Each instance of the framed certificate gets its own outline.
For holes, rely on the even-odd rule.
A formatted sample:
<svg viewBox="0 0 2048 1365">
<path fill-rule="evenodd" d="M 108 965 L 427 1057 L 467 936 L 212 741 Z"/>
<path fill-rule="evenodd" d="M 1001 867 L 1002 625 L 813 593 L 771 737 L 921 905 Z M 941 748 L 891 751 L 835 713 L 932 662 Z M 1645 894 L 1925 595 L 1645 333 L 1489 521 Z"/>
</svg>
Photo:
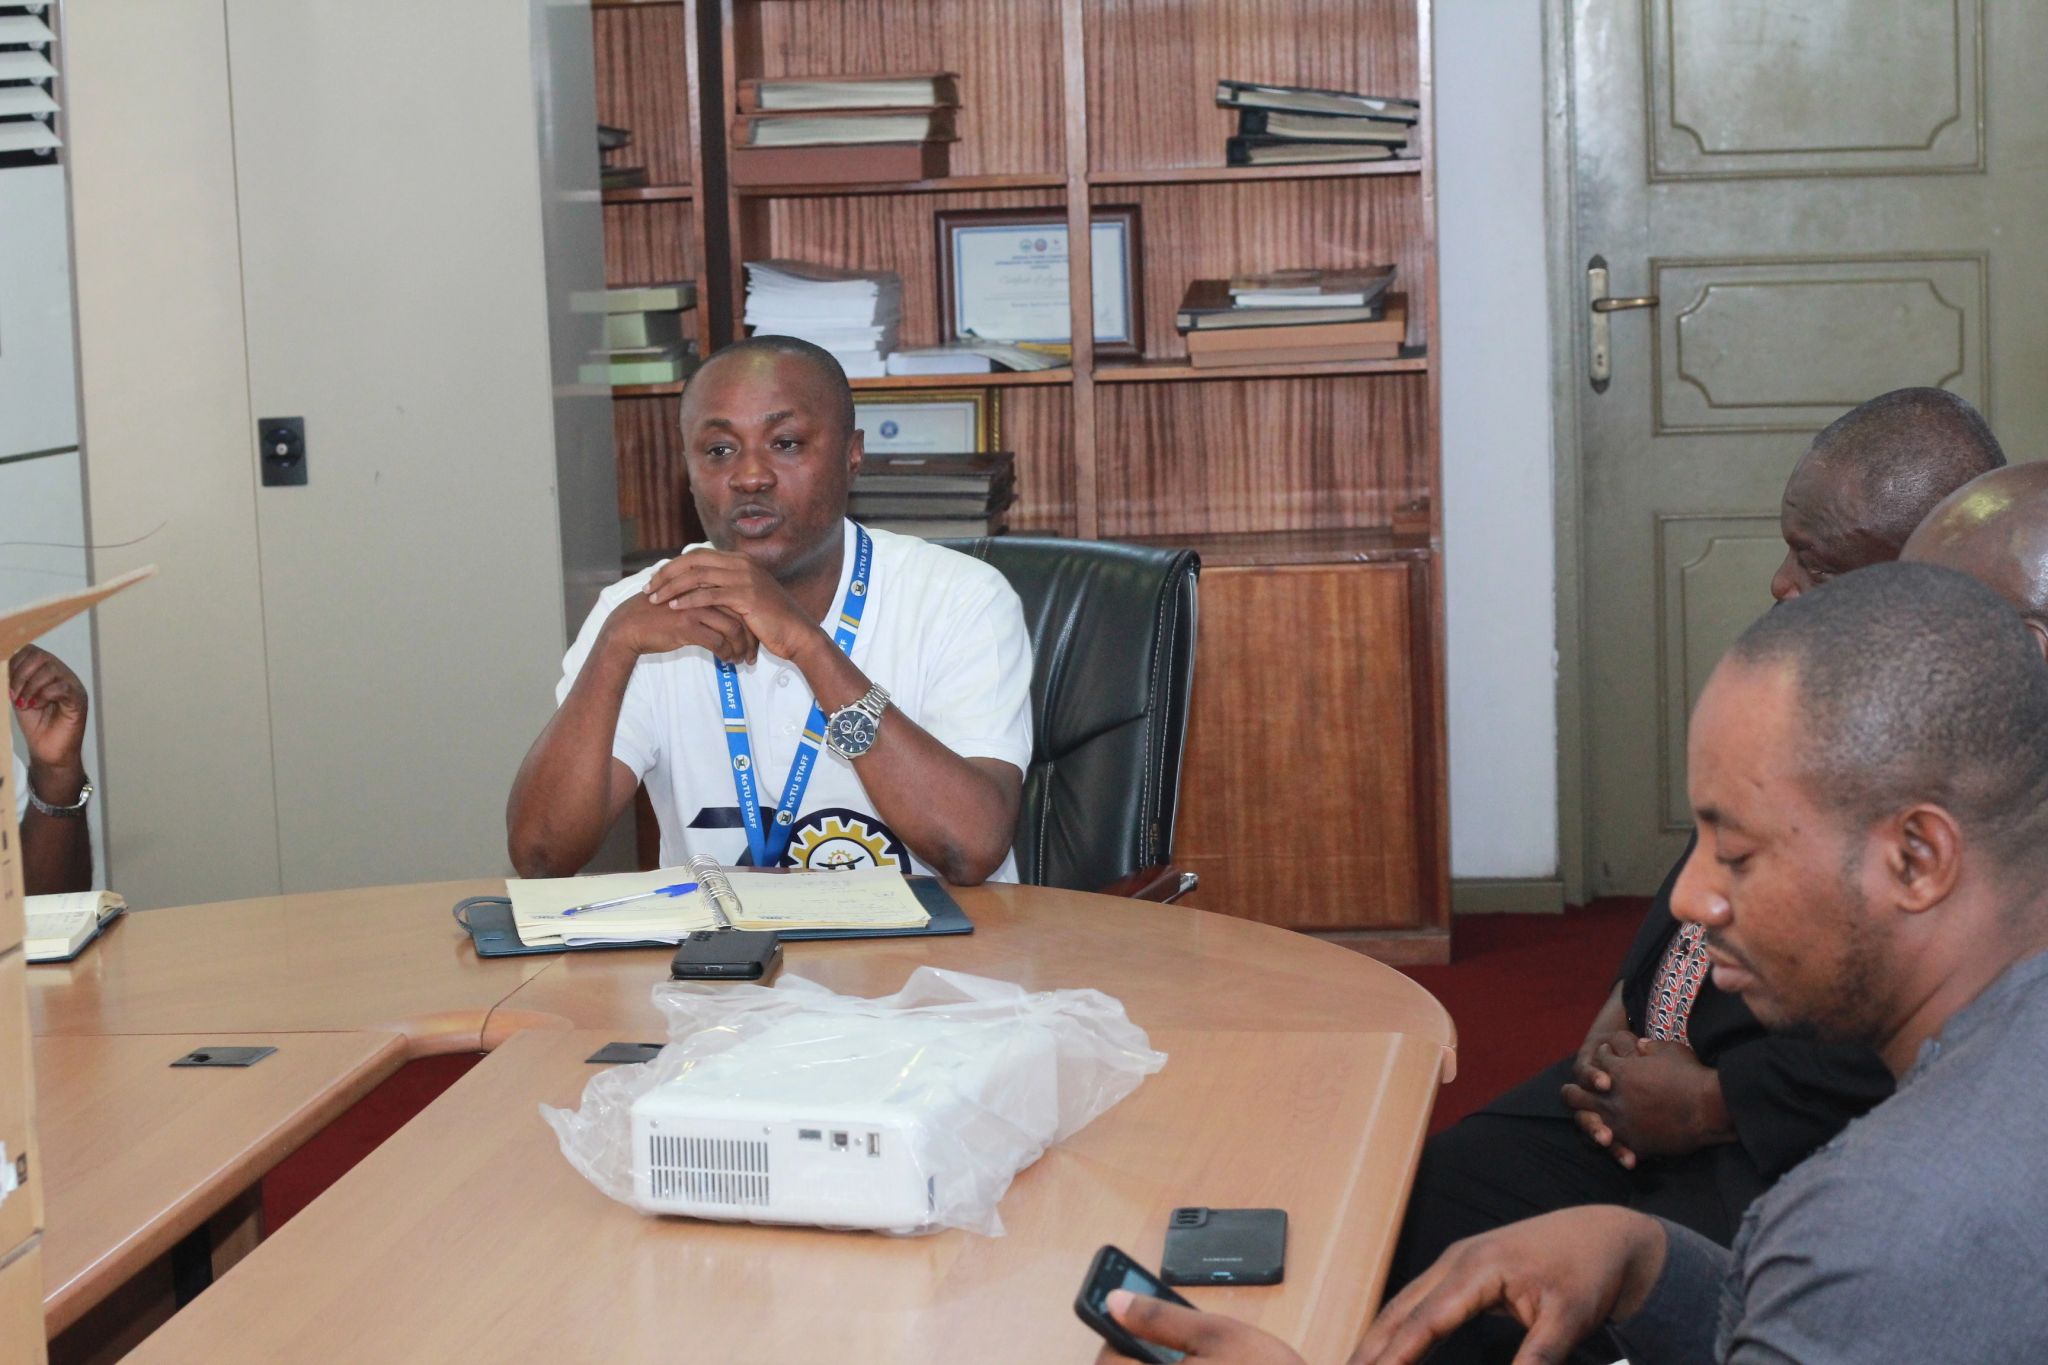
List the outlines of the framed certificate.
<svg viewBox="0 0 2048 1365">
<path fill-rule="evenodd" d="M 863 432 L 865 452 L 881 454 L 974 454 L 1000 450 L 999 394 L 992 389 L 916 392 L 855 392 L 856 426 Z"/>
<path fill-rule="evenodd" d="M 973 336 L 992 340 L 1059 345 L 1072 344 L 1067 215 L 1064 208 L 942 211 L 936 215 L 939 300 L 943 338 L 948 341 Z M 1097 205 L 1092 211 L 1091 280 L 1096 352 L 1102 355 L 1136 357 L 1142 353 L 1142 307 L 1138 207 Z"/>
</svg>

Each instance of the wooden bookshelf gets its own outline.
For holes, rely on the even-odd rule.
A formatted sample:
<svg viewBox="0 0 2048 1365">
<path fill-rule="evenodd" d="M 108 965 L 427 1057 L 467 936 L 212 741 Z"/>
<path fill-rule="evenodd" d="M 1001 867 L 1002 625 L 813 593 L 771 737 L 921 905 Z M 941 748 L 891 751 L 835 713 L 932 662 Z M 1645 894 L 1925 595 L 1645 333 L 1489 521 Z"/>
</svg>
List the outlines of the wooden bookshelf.
<svg viewBox="0 0 2048 1365">
<path fill-rule="evenodd" d="M 632 130 L 632 141 L 616 160 L 646 167 L 650 184 L 602 191 L 606 283 L 612 287 L 692 281 L 699 304 L 687 317 L 699 355 L 707 355 L 733 336 L 728 316 L 710 302 L 720 298 L 730 267 L 725 249 L 723 157 L 707 136 L 706 101 L 719 93 L 714 11 L 695 0 L 592 0 L 599 121 Z M 626 551 L 671 547 L 699 538 L 700 528 L 682 484 L 681 453 L 673 407 L 682 383 L 613 387 L 620 513 L 627 530 Z"/>
<path fill-rule="evenodd" d="M 1329 931 L 1400 961 L 1446 960 L 1449 948 L 1442 590 L 1430 0 L 832 0 L 718 0 L 703 32 L 691 75 L 702 98 L 696 171 L 658 180 L 702 188 L 670 207 L 607 205 L 606 213 L 669 213 L 690 226 L 708 344 L 743 333 L 744 261 L 784 256 L 902 276 L 904 347 L 940 341 L 934 215 L 953 208 L 1063 208 L 1069 225 L 1073 360 L 1055 371 L 856 380 L 860 391 L 1000 387 L 1004 444 L 1018 455 L 1013 530 L 1196 548 L 1204 557 L 1203 618 L 1176 857 L 1204 877 L 1194 903 L 1301 929 Z M 948 177 L 914 182 L 709 189 L 705 173 L 723 169 L 741 79 L 833 73 L 878 74 L 956 71 L 963 99 Z M 1355 266 L 1392 261 L 1409 304 L 1409 346 L 1393 360 L 1196 369 L 1172 323 L 1189 280 L 1298 265 Z M 1424 108 L 1408 157 L 1252 168 L 1220 165 L 1236 116 L 1212 103 L 1221 77 L 1414 96 Z M 1136 359 L 1095 356 L 1087 221 L 1095 205 L 1139 206 L 1145 354 Z M 681 528 L 682 465 L 641 409 L 673 417 L 672 402 L 621 401 L 621 456 L 650 461 L 633 495 L 641 527 Z"/>
</svg>

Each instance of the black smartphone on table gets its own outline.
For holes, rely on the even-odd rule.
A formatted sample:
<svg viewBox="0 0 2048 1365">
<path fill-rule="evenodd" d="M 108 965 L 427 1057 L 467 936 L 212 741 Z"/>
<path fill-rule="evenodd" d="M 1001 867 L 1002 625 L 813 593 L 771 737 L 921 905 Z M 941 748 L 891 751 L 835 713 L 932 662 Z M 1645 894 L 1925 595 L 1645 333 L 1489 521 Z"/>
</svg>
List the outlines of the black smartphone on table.
<svg viewBox="0 0 2048 1365">
<path fill-rule="evenodd" d="M 1137 1339 L 1110 1316 L 1105 1302 L 1110 1291 L 1120 1289 L 1157 1298 L 1186 1307 L 1194 1306 L 1166 1285 L 1160 1279 L 1113 1245 L 1105 1245 L 1095 1254 L 1075 1303 L 1076 1314 L 1118 1352 L 1148 1365 L 1167 1365 L 1185 1359 L 1183 1352 Z"/>
<path fill-rule="evenodd" d="M 1280 1209 L 1215 1209 L 1203 1207 L 1176 1208 L 1169 1217 L 1160 1276 L 1167 1284 L 1235 1284 L 1266 1285 L 1282 1283 L 1287 1233 L 1287 1213 Z"/>
<path fill-rule="evenodd" d="M 781 946 L 776 933 L 726 929 L 694 932 L 678 942 L 671 964 L 671 978 L 676 980 L 763 981 L 773 974 L 781 960 Z"/>
</svg>

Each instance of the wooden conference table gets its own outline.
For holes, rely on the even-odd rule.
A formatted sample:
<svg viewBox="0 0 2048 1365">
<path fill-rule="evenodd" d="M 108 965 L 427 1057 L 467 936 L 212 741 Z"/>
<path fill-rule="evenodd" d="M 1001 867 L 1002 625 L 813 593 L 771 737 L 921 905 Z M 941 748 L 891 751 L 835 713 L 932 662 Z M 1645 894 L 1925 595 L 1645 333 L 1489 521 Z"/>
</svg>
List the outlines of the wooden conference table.
<svg viewBox="0 0 2048 1365">
<path fill-rule="evenodd" d="M 1087 1257 L 1106 1240 L 1156 1264 L 1168 1210 L 1182 1204 L 1286 1207 L 1291 1219 L 1288 1280 L 1281 1287 L 1192 1290 L 1196 1302 L 1254 1321 L 1297 1344 L 1312 1362 L 1342 1358 L 1375 1304 L 1437 1085 L 1450 1075 L 1455 1037 L 1443 1008 L 1404 976 L 1341 947 L 1223 915 L 1039 888 L 986 886 L 957 893 L 978 930 L 970 937 L 789 944 L 783 969 L 847 993 L 886 994 L 925 963 L 1043 988 L 1094 987 L 1117 997 L 1170 1061 L 1132 1095 L 1020 1175 L 1000 1207 L 1008 1235 L 899 1238 L 650 1218 L 606 1198 L 566 1164 L 536 1105 L 576 1105 L 599 1045 L 663 1037 L 649 989 L 667 975 L 664 952 L 626 951 L 480 960 L 447 912 L 457 898 L 502 887 L 466 881 L 263 899 L 128 915 L 76 964 L 29 973 L 46 1184 L 46 1324 L 56 1332 L 209 1217 L 409 1056 L 485 1049 L 491 1054 L 377 1151 L 141 1344 L 131 1361 L 442 1360 L 1093 1361 L 1098 1343 L 1069 1308 Z M 268 1042 L 280 1052 L 246 1071 L 167 1069 L 192 1046 Z"/>
</svg>

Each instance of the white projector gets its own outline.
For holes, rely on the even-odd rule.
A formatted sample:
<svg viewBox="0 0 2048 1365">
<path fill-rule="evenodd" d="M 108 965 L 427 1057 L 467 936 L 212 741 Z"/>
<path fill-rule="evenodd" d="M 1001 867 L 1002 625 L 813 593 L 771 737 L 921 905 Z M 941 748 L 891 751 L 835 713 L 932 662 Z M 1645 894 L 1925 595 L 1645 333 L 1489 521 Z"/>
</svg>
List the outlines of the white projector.
<svg viewBox="0 0 2048 1365">
<path fill-rule="evenodd" d="M 783 1022 L 702 1061 L 635 1100 L 631 1110 L 635 1202 L 644 1210 L 716 1219 L 907 1231 L 929 1225 L 948 1204 L 949 1185 L 997 1165 L 1004 1180 L 1053 1139 L 1058 1117 L 1057 1052 L 1049 1029 L 1020 1021 L 987 1025 L 924 1018 L 806 1017 Z"/>
</svg>

